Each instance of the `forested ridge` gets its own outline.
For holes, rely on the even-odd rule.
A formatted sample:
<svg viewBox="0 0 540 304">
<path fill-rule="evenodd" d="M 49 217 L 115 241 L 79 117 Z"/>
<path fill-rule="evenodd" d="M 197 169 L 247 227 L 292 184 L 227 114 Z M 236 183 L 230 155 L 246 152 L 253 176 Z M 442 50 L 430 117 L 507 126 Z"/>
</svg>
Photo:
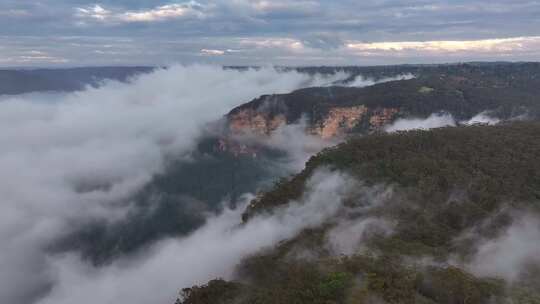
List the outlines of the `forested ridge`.
<svg viewBox="0 0 540 304">
<path fill-rule="evenodd" d="M 302 70 L 310 73 L 343 71 L 356 75 L 356 73 L 366 73 L 361 75 L 377 79 L 406 74 L 415 75 L 414 79 L 385 82 L 365 87 L 349 87 L 341 85 L 301 89 L 288 94 L 265 95 L 232 110 L 229 116 L 246 109 L 252 109 L 269 112 L 270 115 L 284 114 L 290 124 L 296 122 L 303 116 L 308 116 L 312 124 L 318 123 L 327 113 L 330 108 L 362 105 L 371 109 L 382 108 L 398 108 L 400 117 L 426 117 L 434 113 L 443 111 L 451 114 L 459 120 L 466 120 L 484 111 L 490 111 L 493 116 L 505 119 L 525 115 L 535 120 L 540 114 L 540 65 L 535 63 L 523 63 L 521 64 L 473 64 L 418 66 L 399 66 L 364 68 L 306 68 Z M 360 122 L 359 131 L 364 131 Z"/>
<path fill-rule="evenodd" d="M 537 218 L 540 214 L 540 123 L 514 123 L 497 126 L 476 126 L 380 134 L 354 138 L 336 147 L 327 149 L 312 158 L 300 174 L 278 182 L 272 190 L 259 196 L 250 206 L 244 215 L 245 223 L 258 214 L 271 213 L 292 201 L 297 201 L 306 192 L 306 185 L 311 176 L 323 167 L 336 172 L 344 172 L 362 183 L 360 188 L 387 189 L 388 193 L 384 203 L 368 209 L 360 207 L 365 195 L 360 191 L 345 199 L 349 212 L 344 213 L 320 226 L 304 230 L 297 236 L 247 258 L 237 267 L 236 280 L 229 282 L 217 279 L 205 285 L 184 289 L 178 301 L 185 304 L 216 303 L 540 303 L 540 265 L 532 263 L 512 283 L 501 277 L 488 277 L 472 274 L 477 249 L 482 240 L 490 240 L 504 235 L 507 228 L 520 222 L 517 213 Z M 393 231 L 389 234 L 376 229 L 362 240 L 362 245 L 353 254 L 337 255 L 329 250 L 327 245 L 330 231 L 344 219 L 351 223 L 367 219 L 375 219 L 393 223 Z M 310 253 L 307 258 L 297 256 L 298 251 Z"/>
</svg>

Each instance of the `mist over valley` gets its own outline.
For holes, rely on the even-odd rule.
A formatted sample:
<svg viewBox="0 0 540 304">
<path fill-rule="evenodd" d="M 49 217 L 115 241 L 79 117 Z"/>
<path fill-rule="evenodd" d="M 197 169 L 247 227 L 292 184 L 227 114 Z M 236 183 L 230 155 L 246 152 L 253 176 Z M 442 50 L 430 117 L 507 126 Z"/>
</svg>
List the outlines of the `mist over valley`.
<svg viewBox="0 0 540 304">
<path fill-rule="evenodd" d="M 0 1 L 0 304 L 540 304 L 540 1 L 527 0 L 412 1 L 382 0 L 231 0 L 6 0 Z"/>
</svg>

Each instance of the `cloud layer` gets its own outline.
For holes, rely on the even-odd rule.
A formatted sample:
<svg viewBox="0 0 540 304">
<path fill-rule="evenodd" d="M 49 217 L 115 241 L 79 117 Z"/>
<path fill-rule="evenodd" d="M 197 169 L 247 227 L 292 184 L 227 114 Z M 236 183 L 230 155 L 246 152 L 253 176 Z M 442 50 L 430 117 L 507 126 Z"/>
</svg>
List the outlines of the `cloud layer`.
<svg viewBox="0 0 540 304">
<path fill-rule="evenodd" d="M 481 276 L 489 276 L 502 278 L 510 282 L 515 282 L 522 273 L 526 271 L 527 263 L 539 263 L 540 259 L 537 254 L 540 249 L 540 223 L 538 219 L 532 216 L 524 216 L 516 217 L 513 224 L 501 235 L 497 238 L 485 241 L 480 245 L 475 256 L 468 266 L 469 271 Z"/>
<path fill-rule="evenodd" d="M 451 114 L 445 113 L 435 113 L 424 119 L 418 118 L 404 118 L 396 120 L 394 123 L 385 127 L 385 131 L 389 132 L 404 131 L 419 129 L 426 130 L 435 128 L 452 126 L 456 126 L 456 122 Z"/>
<path fill-rule="evenodd" d="M 75 256 L 68 256 L 52 260 L 57 281 L 50 294 L 37 302 L 41 304 L 84 303 L 129 303 L 133 304 L 154 303 L 173 303 L 180 288 L 205 283 L 209 280 L 219 277 L 227 279 L 232 277 L 236 265 L 246 256 L 266 247 L 293 236 L 305 228 L 317 226 L 339 211 L 343 197 L 354 183 L 351 179 L 338 173 L 331 173 L 323 170 L 314 174 L 307 186 L 307 191 L 301 199 L 278 211 L 273 216 L 257 216 L 245 225 L 239 225 L 244 205 L 236 210 L 227 210 L 219 216 L 209 219 L 207 224 L 192 235 L 183 239 L 173 239 L 165 241 L 155 247 L 147 255 L 135 260 L 120 260 L 107 267 L 97 269 L 82 262 Z"/>
<path fill-rule="evenodd" d="M 130 83 L 110 82 L 101 87 L 70 94 L 31 94 L 5 98 L 0 101 L 0 180 L 0 237 L 2 241 L 0 253 L 0 303 L 27 303 L 36 296 L 48 290 L 55 275 L 49 262 L 47 248 L 54 240 L 95 219 L 114 221 L 122 218 L 130 207 L 129 197 L 162 169 L 167 157 L 180 157 L 192 149 L 205 124 L 218 119 L 233 107 L 265 93 L 284 93 L 303 86 L 315 84 L 309 76 L 296 73 L 280 73 L 273 69 L 239 71 L 227 70 L 212 66 L 177 66 L 141 76 Z"/>
<path fill-rule="evenodd" d="M 495 125 L 501 122 L 501 120 L 490 115 L 489 111 L 484 111 L 467 120 L 463 121 L 456 120 L 451 114 L 445 112 L 432 114 L 426 118 L 400 118 L 384 128 L 386 132 L 392 132 L 414 130 L 427 130 L 435 128 L 448 127 L 453 127 L 459 125 L 469 125 L 480 124 Z"/>
</svg>

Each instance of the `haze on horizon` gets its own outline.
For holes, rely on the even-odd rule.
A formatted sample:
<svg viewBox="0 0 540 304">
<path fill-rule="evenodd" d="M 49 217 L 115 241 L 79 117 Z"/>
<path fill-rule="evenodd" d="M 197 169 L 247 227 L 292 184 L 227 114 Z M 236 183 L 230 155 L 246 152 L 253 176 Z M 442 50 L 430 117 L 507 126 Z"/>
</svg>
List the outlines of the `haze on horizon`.
<svg viewBox="0 0 540 304">
<path fill-rule="evenodd" d="M 371 0 L 363 1 L 343 0 L 327 1 L 303 0 L 295 1 L 273 0 L 168 0 L 104 0 L 98 1 L 76 0 L 3 0 L 0 4 L 0 67 L 56 67 L 110 65 L 168 65 L 174 63 L 209 63 L 233 65 L 370 65 L 412 63 L 435 63 L 469 61 L 537 61 L 540 56 L 540 1 L 524 0 L 457 0 L 453 1 L 431 0 Z"/>
</svg>

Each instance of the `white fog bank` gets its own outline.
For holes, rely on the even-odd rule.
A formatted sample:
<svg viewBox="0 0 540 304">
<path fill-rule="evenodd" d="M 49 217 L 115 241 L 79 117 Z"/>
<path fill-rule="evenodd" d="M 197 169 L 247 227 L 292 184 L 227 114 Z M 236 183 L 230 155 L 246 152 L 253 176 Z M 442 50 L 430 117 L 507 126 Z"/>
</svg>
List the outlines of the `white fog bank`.
<svg viewBox="0 0 540 304">
<path fill-rule="evenodd" d="M 44 304 L 69 304 L 73 303 L 86 304 L 100 303 L 104 304 L 123 303 L 136 304 L 159 303 L 174 303 L 180 289 L 197 284 L 203 284 L 212 279 L 219 278 L 231 279 L 235 266 L 245 257 L 282 240 L 292 237 L 303 229 L 317 226 L 337 213 L 342 206 L 342 198 L 354 186 L 354 181 L 347 176 L 322 170 L 314 174 L 307 184 L 307 190 L 299 202 L 294 202 L 279 210 L 273 216 L 257 216 L 244 225 L 240 225 L 241 214 L 247 204 L 236 210 L 227 210 L 219 216 L 208 219 L 207 224 L 191 235 L 182 239 L 169 239 L 156 246 L 145 256 L 135 260 L 120 260 L 105 268 L 94 268 L 72 255 L 52 260 L 57 281 L 50 294 L 37 303 Z"/>
<path fill-rule="evenodd" d="M 129 83 L 107 82 L 101 87 L 68 94 L 30 94 L 3 98 L 0 104 L 0 245 L 0 303 L 29 303 L 55 285 L 56 274 L 44 249 L 53 241 L 92 219 L 118 220 L 126 213 L 126 204 L 119 204 L 146 183 L 156 173 L 163 169 L 165 158 L 170 155 L 179 156 L 191 150 L 204 125 L 218 119 L 234 107 L 264 94 L 273 93 L 285 93 L 301 87 L 319 85 L 327 80 L 322 77 L 314 77 L 294 72 L 279 72 L 273 69 L 247 70 L 226 70 L 216 66 L 195 65 L 191 66 L 175 66 L 139 76 Z"/>
</svg>

